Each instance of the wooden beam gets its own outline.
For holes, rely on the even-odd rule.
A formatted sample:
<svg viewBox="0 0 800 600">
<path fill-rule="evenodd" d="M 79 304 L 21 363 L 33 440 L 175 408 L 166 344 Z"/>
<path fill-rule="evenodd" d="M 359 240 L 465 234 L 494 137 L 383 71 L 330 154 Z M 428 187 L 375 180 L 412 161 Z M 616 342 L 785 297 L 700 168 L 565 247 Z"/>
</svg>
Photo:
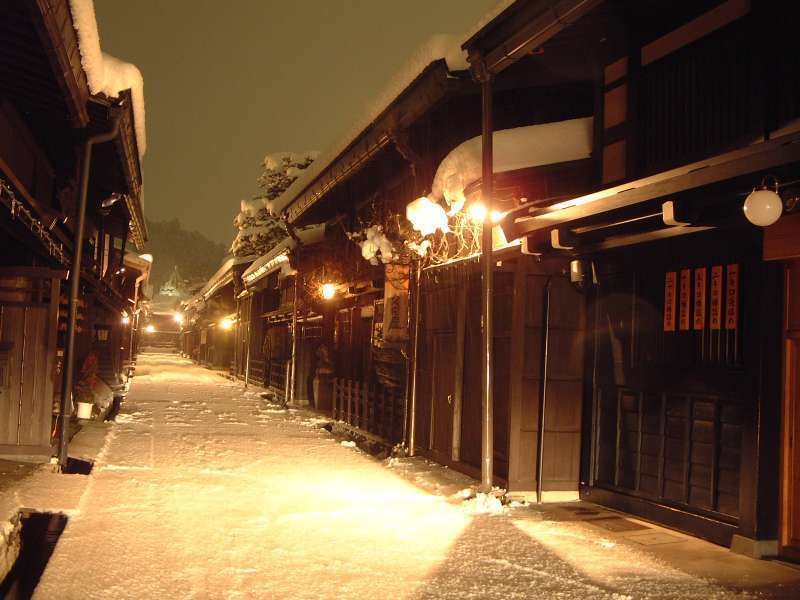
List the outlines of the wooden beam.
<svg viewBox="0 0 800 600">
<path fill-rule="evenodd" d="M 642 179 L 555 204 L 545 208 L 531 207 L 527 216 L 518 217 L 513 224 L 526 233 L 553 227 L 560 224 L 586 218 L 606 212 L 738 177 L 760 172 L 767 169 L 800 161 L 800 134 L 795 134 L 744 147 L 737 150 L 683 166 Z"/>
</svg>

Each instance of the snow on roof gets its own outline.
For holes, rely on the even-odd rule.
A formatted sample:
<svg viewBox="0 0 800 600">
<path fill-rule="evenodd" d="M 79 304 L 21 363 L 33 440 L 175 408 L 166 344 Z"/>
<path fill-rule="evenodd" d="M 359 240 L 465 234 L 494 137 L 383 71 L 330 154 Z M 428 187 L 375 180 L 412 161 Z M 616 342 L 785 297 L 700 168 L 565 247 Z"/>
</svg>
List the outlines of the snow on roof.
<svg viewBox="0 0 800 600">
<path fill-rule="evenodd" d="M 232 267 L 251 262 L 257 257 L 253 256 L 245 256 L 243 257 L 231 257 L 224 261 L 222 265 L 218 270 L 206 283 L 201 290 L 198 295 L 206 299 L 212 295 L 217 289 L 227 284 L 232 278 Z"/>
<path fill-rule="evenodd" d="M 283 265 L 287 260 L 280 260 L 279 257 L 288 255 L 289 251 L 296 247 L 297 241 L 293 238 L 288 236 L 277 244 L 268 252 L 253 262 L 241 276 L 249 285 L 264 277 Z M 324 223 L 307 227 L 295 229 L 294 233 L 300 241 L 300 245 L 310 245 L 322 241 L 325 230 Z"/>
<path fill-rule="evenodd" d="M 589 117 L 496 131 L 493 135 L 493 159 L 494 173 L 499 173 L 544 165 L 589 158 L 592 148 L 593 117 Z M 438 200 L 444 197 L 451 205 L 462 195 L 465 188 L 482 177 L 482 148 L 481 137 L 477 136 L 464 142 L 451 151 L 439 165 L 432 186 L 431 197 Z"/>
<path fill-rule="evenodd" d="M 280 213 L 307 187 L 330 166 L 337 157 L 346 150 L 349 145 L 379 117 L 384 110 L 431 64 L 439 60 L 445 60 L 450 71 L 463 70 L 469 68 L 465 53 L 460 47 L 464 35 L 437 34 L 430 38 L 415 51 L 400 70 L 395 74 L 372 102 L 368 103 L 365 109 L 347 133 L 314 161 L 293 183 L 287 190 L 268 205 L 274 214 Z"/>
<path fill-rule="evenodd" d="M 82 66 L 87 78 L 89 90 L 92 94 L 102 93 L 111 98 L 116 98 L 124 90 L 131 89 L 136 139 L 140 158 L 144 156 L 146 149 L 145 110 L 143 88 L 143 80 L 140 70 L 134 65 L 123 61 L 103 52 L 100 46 L 100 40 L 95 13 L 93 0 L 69 0 L 74 25 L 77 32 Z"/>
</svg>

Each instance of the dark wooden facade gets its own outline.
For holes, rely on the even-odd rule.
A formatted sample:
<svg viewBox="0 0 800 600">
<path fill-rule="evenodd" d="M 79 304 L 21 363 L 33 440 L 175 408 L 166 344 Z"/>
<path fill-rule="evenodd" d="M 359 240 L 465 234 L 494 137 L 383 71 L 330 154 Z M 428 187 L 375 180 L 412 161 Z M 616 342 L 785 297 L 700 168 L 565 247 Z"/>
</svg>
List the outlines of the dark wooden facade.
<svg viewBox="0 0 800 600">
<path fill-rule="evenodd" d="M 0 445 L 0 453 L 49 456 L 55 414 L 59 401 L 66 330 L 67 286 L 62 285 L 71 262 L 84 139 L 109 128 L 118 115 L 122 126 L 116 140 L 95 147 L 88 185 L 88 201 L 76 343 L 76 363 L 78 370 L 90 352 L 99 357 L 98 374 L 115 393 L 123 393 L 123 346 L 131 331 L 121 322 L 123 314 L 132 314 L 142 279 L 126 276 L 122 258 L 128 242 L 140 249 L 147 236 L 140 202 L 141 174 L 129 92 L 123 92 L 123 104 L 89 94 L 69 6 L 65 0 L 13 0 L 0 6 L 0 36 L 5 44 L 0 61 L 0 267 L 2 312 L 0 402 L 4 432 Z M 100 205 L 115 194 L 125 201 Z"/>
<path fill-rule="evenodd" d="M 765 232 L 745 221 L 741 202 L 768 174 L 787 184 L 780 195 L 792 199 L 800 161 L 795 131 L 800 114 L 796 60 L 789 30 L 797 9 L 779 3 L 730 0 L 691 4 L 615 2 L 586 3 L 567 27 L 563 22 L 548 29 L 544 2 L 517 2 L 467 44 L 474 65 L 490 60 L 498 85 L 522 71 L 554 72 L 546 67 L 583 56 L 582 71 L 593 82 L 595 102 L 594 182 L 573 196 L 552 199 L 535 194 L 504 226 L 511 237 L 523 236 L 526 249 L 548 256 L 581 261 L 587 276 L 578 285 L 586 293 L 582 433 L 580 475 L 582 496 L 759 556 L 780 552 L 797 556 L 797 488 L 792 445 L 797 397 L 791 292 L 794 254 L 790 240 L 800 238 L 796 215 L 787 215 Z M 499 56 L 504 41 L 523 36 L 538 43 L 537 53 Z M 561 9 L 576 10 L 579 3 L 564 1 Z"/>
</svg>

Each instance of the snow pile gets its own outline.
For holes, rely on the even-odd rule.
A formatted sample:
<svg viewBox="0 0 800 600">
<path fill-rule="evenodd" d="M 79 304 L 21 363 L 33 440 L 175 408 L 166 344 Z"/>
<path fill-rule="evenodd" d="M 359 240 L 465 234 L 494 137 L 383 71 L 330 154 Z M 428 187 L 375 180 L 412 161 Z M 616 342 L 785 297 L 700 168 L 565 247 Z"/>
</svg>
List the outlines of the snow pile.
<svg viewBox="0 0 800 600">
<path fill-rule="evenodd" d="M 423 196 L 409 203 L 406 208 L 406 217 L 413 227 L 424 236 L 435 233 L 438 230 L 445 234 L 449 231 L 447 215 L 441 205 Z M 422 256 L 425 252 L 419 251 Z"/>
<path fill-rule="evenodd" d="M 593 119 L 589 117 L 497 131 L 493 135 L 493 173 L 499 173 L 544 165 L 589 158 L 591 154 Z M 445 199 L 453 212 L 460 210 L 464 202 L 464 189 L 482 177 L 482 139 L 478 136 L 464 142 L 451 151 L 439 165 L 433 182 L 431 196 L 435 199 Z"/>
<path fill-rule="evenodd" d="M 467 514 L 474 515 L 503 515 L 506 511 L 500 499 L 493 494 L 479 493 L 464 502 L 462 506 Z"/>
<path fill-rule="evenodd" d="M 353 234 L 348 234 L 349 238 L 360 246 L 362 252 L 362 257 L 373 265 L 384 264 L 388 264 L 397 257 L 392 243 L 386 235 L 381 225 L 373 225 L 360 232 Z"/>
<path fill-rule="evenodd" d="M 134 65 L 120 60 L 102 51 L 95 13 L 93 0 L 69 0 L 74 25 L 77 32 L 82 66 L 87 78 L 89 90 L 92 94 L 102 93 L 111 98 L 117 98 L 122 91 L 130 89 L 132 97 L 135 131 L 140 160 L 144 156 L 146 149 L 145 110 L 143 87 L 143 80 L 140 70 Z"/>
<path fill-rule="evenodd" d="M 341 446 L 346 447 L 355 448 L 356 446 L 356 442 L 350 440 L 340 441 Z"/>
<path fill-rule="evenodd" d="M 0 583 L 13 567 L 21 548 L 21 522 L 19 512 L 14 512 L 9 519 L 0 522 Z"/>
<path fill-rule="evenodd" d="M 430 65 L 439 60 L 445 60 L 450 71 L 464 70 L 468 68 L 466 54 L 460 47 L 465 35 L 445 34 L 436 34 L 430 38 L 413 53 L 402 68 L 394 75 L 372 102 L 367 103 L 359 118 L 349 131 L 318 158 L 311 167 L 306 170 L 270 205 L 275 213 L 281 212 L 307 187 L 364 131 L 373 123 L 402 92 Z"/>
</svg>

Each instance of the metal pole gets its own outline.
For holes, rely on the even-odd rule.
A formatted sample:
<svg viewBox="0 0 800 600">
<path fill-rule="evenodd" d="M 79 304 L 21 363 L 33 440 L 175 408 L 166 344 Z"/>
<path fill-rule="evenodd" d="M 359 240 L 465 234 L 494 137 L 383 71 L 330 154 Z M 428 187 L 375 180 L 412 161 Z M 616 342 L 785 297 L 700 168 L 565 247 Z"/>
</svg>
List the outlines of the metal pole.
<svg viewBox="0 0 800 600">
<path fill-rule="evenodd" d="M 68 433 L 75 358 L 75 342 L 77 307 L 80 285 L 87 198 L 93 145 L 110 141 L 116 138 L 118 133 L 121 113 L 117 111 L 110 131 L 90 137 L 85 141 L 76 228 L 74 235 L 74 244 L 72 265 L 69 274 L 70 291 L 67 320 L 67 330 L 64 360 L 64 373 L 61 390 L 60 410 L 59 465 L 62 472 L 67 468 L 69 437 Z"/>
<path fill-rule="evenodd" d="M 253 318 L 252 311 L 252 298 L 251 300 L 250 318 L 248 322 L 247 337 L 247 342 L 245 365 L 245 383 L 244 387 L 247 388 L 249 383 L 250 361 L 251 345 L 252 323 Z"/>
<path fill-rule="evenodd" d="M 548 377 L 549 341 L 550 315 L 550 304 L 552 277 L 548 277 L 545 288 L 544 323 L 544 335 L 542 365 L 542 380 L 540 393 L 538 426 L 537 439 L 537 462 L 536 483 L 537 503 L 542 504 L 543 473 L 542 475 L 544 460 L 543 452 L 544 448 L 544 436 L 546 421 L 546 397 Z"/>
<path fill-rule="evenodd" d="M 481 258 L 482 290 L 481 302 L 482 308 L 482 349 L 481 356 L 482 376 L 481 431 L 482 445 L 480 490 L 485 493 L 491 492 L 493 485 L 493 375 L 492 371 L 493 345 L 493 325 L 492 321 L 493 299 L 492 222 L 490 216 L 492 211 L 493 193 L 493 148 L 492 87 L 491 75 L 484 72 L 481 78 L 482 102 L 482 199 L 486 209 L 486 218 L 482 226 Z"/>
<path fill-rule="evenodd" d="M 414 288 L 415 292 L 413 320 L 414 318 L 413 331 L 412 372 L 411 385 L 410 411 L 407 416 L 409 436 L 408 437 L 408 456 L 415 456 L 415 438 L 416 430 L 415 421 L 417 390 L 417 375 L 419 343 L 419 334 L 421 286 L 422 260 L 417 260 L 416 278 Z"/>
<path fill-rule="evenodd" d="M 297 337 L 298 313 L 298 285 L 299 273 L 295 274 L 294 285 L 293 313 L 292 316 L 292 338 L 291 361 L 290 383 L 291 387 L 289 391 L 290 397 L 290 401 L 293 405 L 295 398 L 295 388 L 297 353 Z"/>
</svg>

